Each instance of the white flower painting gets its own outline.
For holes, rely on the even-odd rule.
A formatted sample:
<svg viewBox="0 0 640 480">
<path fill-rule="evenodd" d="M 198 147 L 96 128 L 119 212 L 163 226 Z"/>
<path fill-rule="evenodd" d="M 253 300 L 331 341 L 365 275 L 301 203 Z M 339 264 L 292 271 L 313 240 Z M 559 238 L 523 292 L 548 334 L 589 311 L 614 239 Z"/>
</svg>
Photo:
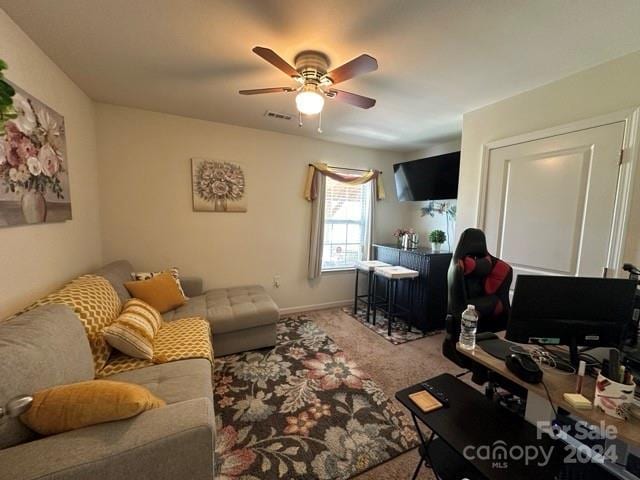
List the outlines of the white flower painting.
<svg viewBox="0 0 640 480">
<path fill-rule="evenodd" d="M 236 163 L 198 158 L 192 158 L 192 167 L 193 207 L 194 211 L 233 212 L 247 212 L 247 207 L 245 177 L 243 167 Z"/>
<path fill-rule="evenodd" d="M 11 84 L 16 93 L 11 97 L 15 115 L 0 126 L 0 227 L 37 223 L 60 222 L 71 219 L 71 211 L 64 118 L 52 109 L 15 85 Z"/>
</svg>

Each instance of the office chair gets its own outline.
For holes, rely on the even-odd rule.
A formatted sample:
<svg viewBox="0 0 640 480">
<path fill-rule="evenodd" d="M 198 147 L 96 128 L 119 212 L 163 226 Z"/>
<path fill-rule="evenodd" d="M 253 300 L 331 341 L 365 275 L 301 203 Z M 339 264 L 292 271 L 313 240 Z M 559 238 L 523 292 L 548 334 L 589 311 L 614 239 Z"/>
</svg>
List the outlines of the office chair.
<svg viewBox="0 0 640 480">
<path fill-rule="evenodd" d="M 472 364 L 471 360 L 458 352 L 456 348 L 460 333 L 461 316 L 468 304 L 473 304 L 479 316 L 478 332 L 497 332 L 505 329 L 510 312 L 509 290 L 512 281 L 513 273 L 511 266 L 490 254 L 487 249 L 485 234 L 481 229 L 469 228 L 463 232 L 453 255 L 448 272 L 448 313 L 445 323 L 446 336 L 442 346 L 444 356 L 463 368 L 470 369 Z"/>
</svg>

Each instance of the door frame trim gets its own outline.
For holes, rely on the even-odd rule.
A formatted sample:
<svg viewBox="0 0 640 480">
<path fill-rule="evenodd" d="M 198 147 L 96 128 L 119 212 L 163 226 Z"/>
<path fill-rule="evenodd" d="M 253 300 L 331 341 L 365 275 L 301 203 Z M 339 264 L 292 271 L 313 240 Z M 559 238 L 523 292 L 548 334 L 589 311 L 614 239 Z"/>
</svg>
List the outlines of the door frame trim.
<svg viewBox="0 0 640 480">
<path fill-rule="evenodd" d="M 633 186 L 640 150 L 640 106 L 607 114 L 505 138 L 483 144 L 476 214 L 476 228 L 482 228 L 485 219 L 486 197 L 488 185 L 488 164 L 491 151 L 500 148 L 548 138 L 578 131 L 620 122 L 625 123 L 622 151 L 622 162 L 620 168 L 614 210 L 609 249 L 606 268 L 617 276 L 620 274 L 630 215 Z"/>
</svg>

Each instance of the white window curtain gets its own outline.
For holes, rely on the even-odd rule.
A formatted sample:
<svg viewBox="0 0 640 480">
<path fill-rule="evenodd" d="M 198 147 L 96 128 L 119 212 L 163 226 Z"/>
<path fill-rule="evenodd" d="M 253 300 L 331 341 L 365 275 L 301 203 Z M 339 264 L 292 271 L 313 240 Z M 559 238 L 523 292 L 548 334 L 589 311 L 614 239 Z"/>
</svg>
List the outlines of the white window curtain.
<svg viewBox="0 0 640 480">
<path fill-rule="evenodd" d="M 314 185 L 313 186 L 317 195 L 311 202 L 311 222 L 310 245 L 308 272 L 308 278 L 312 280 L 320 277 L 322 269 L 322 259 L 324 230 L 325 208 L 326 176 L 322 175 L 315 175 L 313 178 Z"/>
<path fill-rule="evenodd" d="M 377 187 L 375 182 L 369 182 L 368 186 L 370 190 L 370 194 L 368 198 L 368 203 L 367 220 L 364 245 L 364 260 L 371 260 L 373 256 L 373 237 L 375 230 L 375 210 Z"/>
</svg>

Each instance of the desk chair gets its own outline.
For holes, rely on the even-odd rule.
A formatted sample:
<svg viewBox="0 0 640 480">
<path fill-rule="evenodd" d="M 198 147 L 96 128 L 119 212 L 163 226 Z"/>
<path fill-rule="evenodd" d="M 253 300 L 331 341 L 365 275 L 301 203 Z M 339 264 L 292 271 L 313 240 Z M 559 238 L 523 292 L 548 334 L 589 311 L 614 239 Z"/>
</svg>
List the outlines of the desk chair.
<svg viewBox="0 0 640 480">
<path fill-rule="evenodd" d="M 461 315 L 469 303 L 474 305 L 479 316 L 478 332 L 497 332 L 505 329 L 510 312 L 509 290 L 512 281 L 513 273 L 511 266 L 490 254 L 487 249 L 485 236 L 482 230 L 470 228 L 463 232 L 453 255 L 448 272 L 448 313 L 445 323 L 446 336 L 443 345 L 443 355 L 461 367 L 469 369 L 472 363 L 470 359 L 459 353 L 456 348 L 460 333 Z M 479 379 L 473 379 L 479 383 L 484 383 Z"/>
</svg>

